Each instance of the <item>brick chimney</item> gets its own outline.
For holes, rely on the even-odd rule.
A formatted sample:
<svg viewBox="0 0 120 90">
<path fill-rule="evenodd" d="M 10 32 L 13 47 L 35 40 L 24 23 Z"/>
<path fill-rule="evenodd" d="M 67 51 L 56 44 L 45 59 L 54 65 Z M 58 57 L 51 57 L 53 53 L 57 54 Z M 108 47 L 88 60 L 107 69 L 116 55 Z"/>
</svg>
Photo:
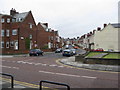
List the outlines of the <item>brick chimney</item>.
<svg viewBox="0 0 120 90">
<path fill-rule="evenodd" d="M 93 34 L 95 34 L 96 30 L 93 30 Z"/>
<path fill-rule="evenodd" d="M 104 29 L 107 25 L 108 24 L 104 24 Z"/>
<path fill-rule="evenodd" d="M 12 8 L 10 11 L 10 15 L 12 15 L 12 16 L 16 14 L 18 14 L 18 12 L 16 12 L 16 10 Z"/>
<path fill-rule="evenodd" d="M 96 29 L 99 31 L 102 29 L 99 27 Z"/>
</svg>

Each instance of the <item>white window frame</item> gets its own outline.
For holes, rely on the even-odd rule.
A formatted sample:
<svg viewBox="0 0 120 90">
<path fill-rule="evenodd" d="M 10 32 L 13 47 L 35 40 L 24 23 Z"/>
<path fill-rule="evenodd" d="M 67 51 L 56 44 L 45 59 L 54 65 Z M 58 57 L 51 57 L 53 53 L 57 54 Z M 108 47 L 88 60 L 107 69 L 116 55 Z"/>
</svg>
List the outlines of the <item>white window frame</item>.
<svg viewBox="0 0 120 90">
<path fill-rule="evenodd" d="M 31 33 L 29 37 L 31 40 L 33 36 L 32 35 Z"/>
<path fill-rule="evenodd" d="M 9 48 L 9 42 L 6 42 L 6 48 Z"/>
<path fill-rule="evenodd" d="M 33 27 L 33 25 L 31 23 L 30 26 L 31 30 Z"/>
<path fill-rule="evenodd" d="M 17 29 L 13 29 L 15 30 L 12 30 L 12 35 L 17 35 Z"/>
<path fill-rule="evenodd" d="M 4 37 L 5 35 L 5 30 L 2 29 L 1 32 L 1 36 Z"/>
<path fill-rule="evenodd" d="M 6 36 L 9 37 L 10 35 L 10 30 L 7 29 L 6 32 Z"/>
<path fill-rule="evenodd" d="M 4 23 L 5 21 L 5 19 L 3 17 L 1 20 L 1 23 Z"/>
<path fill-rule="evenodd" d="M 18 50 L 19 45 L 18 47 L 18 41 L 14 41 L 14 50 Z"/>
<path fill-rule="evenodd" d="M 10 23 L 10 18 L 7 18 L 7 23 Z"/>
<path fill-rule="evenodd" d="M 1 41 L 1 48 L 4 48 L 4 41 Z"/>
</svg>

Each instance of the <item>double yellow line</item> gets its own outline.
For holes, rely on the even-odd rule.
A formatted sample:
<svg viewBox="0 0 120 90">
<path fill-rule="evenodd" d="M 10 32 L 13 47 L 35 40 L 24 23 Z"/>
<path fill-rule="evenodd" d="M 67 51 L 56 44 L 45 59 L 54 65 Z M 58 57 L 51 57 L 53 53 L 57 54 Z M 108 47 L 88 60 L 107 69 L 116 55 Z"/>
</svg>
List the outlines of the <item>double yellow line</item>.
<svg viewBox="0 0 120 90">
<path fill-rule="evenodd" d="M 14 80 L 14 84 L 19 84 L 17 85 L 24 86 L 30 88 L 39 88 L 39 85 L 32 84 L 24 82 Z M 11 80 L 6 78 L 0 77 L 1 82 L 2 80 L 6 82 L 10 82 Z M 46 87 L 42 86 L 42 88 L 48 88 L 50 87 Z"/>
</svg>

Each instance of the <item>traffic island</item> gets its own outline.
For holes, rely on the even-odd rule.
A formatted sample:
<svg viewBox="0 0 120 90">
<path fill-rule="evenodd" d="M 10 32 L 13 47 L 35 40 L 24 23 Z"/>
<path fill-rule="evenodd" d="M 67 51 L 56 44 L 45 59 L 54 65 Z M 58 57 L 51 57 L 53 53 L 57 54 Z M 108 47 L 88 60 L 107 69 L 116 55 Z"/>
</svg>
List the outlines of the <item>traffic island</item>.
<svg viewBox="0 0 120 90">
<path fill-rule="evenodd" d="M 120 65 L 120 53 L 118 52 L 119 53 L 115 52 L 90 52 L 85 55 L 78 55 L 75 57 L 75 61 L 77 62 L 81 62 L 85 64 L 96 64 L 109 65 Z"/>
<path fill-rule="evenodd" d="M 75 57 L 75 62 L 73 66 L 77 65 L 75 66 L 82 68 L 97 70 L 110 71 L 112 71 L 119 72 L 120 70 L 120 53 L 118 52 L 89 52 L 85 54 L 80 54 L 76 56 Z"/>
</svg>

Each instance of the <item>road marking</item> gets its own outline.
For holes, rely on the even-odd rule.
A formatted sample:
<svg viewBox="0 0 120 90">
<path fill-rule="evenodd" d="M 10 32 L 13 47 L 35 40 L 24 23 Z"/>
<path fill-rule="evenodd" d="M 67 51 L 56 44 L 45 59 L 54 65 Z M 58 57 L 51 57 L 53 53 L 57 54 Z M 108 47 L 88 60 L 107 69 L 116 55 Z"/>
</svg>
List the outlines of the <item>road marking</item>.
<svg viewBox="0 0 120 90">
<path fill-rule="evenodd" d="M 36 63 L 33 65 L 41 65 L 43 63 Z"/>
<path fill-rule="evenodd" d="M 40 64 L 43 66 L 47 66 L 47 64 Z"/>
<path fill-rule="evenodd" d="M 24 61 L 7 61 L 10 62 L 22 64 L 26 64 L 38 66 L 37 65 L 45 66 L 54 67 L 63 68 L 65 66 L 59 66 L 55 64 L 50 64 L 52 65 L 41 63 L 30 62 L 26 61 L 28 62 Z M 72 68 L 71 66 L 70 68 Z"/>
<path fill-rule="evenodd" d="M 41 73 L 51 74 L 56 75 L 54 74 L 64 76 L 77 77 L 88 78 L 92 79 L 96 79 L 97 77 L 85 76 L 74 75 L 70 74 L 58 73 L 45 71 L 38 71 Z"/>
<path fill-rule="evenodd" d="M 52 67 L 58 66 L 56 65 L 52 64 L 54 65 L 48 65 Z"/>
<path fill-rule="evenodd" d="M 19 67 L 13 67 L 0 65 L 0 67 L 7 68 L 15 69 L 19 69 Z"/>
<path fill-rule="evenodd" d="M 39 85 L 37 85 L 25 82 L 18 81 L 14 80 L 14 83 L 20 85 L 27 87 L 34 88 L 39 88 Z M 0 81 L 2 79 L 6 81 L 7 82 L 11 82 L 11 79 L 7 79 L 7 78 L 0 77 Z M 51 89 L 48 87 L 42 86 L 42 88 Z"/>
</svg>

